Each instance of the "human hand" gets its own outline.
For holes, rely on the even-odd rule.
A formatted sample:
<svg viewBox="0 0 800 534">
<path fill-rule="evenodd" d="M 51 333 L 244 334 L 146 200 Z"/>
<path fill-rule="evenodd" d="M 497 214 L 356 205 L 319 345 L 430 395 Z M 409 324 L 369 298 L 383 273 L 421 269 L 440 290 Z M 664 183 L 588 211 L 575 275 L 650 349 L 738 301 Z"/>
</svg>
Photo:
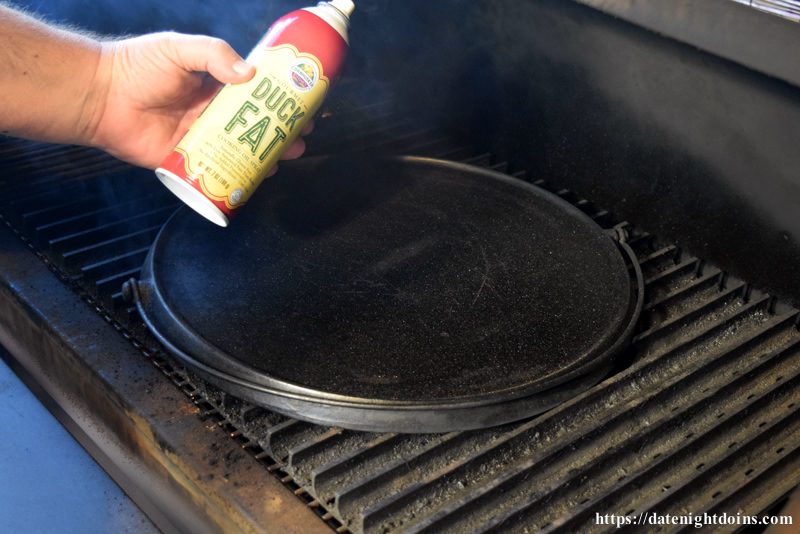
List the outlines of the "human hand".
<svg viewBox="0 0 800 534">
<path fill-rule="evenodd" d="M 177 144 L 223 83 L 241 83 L 250 80 L 255 73 L 255 67 L 246 63 L 224 40 L 203 36 L 172 33 L 157 33 L 120 41 L 104 43 L 95 81 L 104 89 L 98 92 L 99 103 L 90 142 L 119 158 L 140 166 L 156 168 Z M 305 143 L 301 137 L 285 152 L 282 159 L 295 159 L 304 153 Z M 313 127 L 313 122 L 303 131 L 303 135 L 309 134 Z"/>
</svg>

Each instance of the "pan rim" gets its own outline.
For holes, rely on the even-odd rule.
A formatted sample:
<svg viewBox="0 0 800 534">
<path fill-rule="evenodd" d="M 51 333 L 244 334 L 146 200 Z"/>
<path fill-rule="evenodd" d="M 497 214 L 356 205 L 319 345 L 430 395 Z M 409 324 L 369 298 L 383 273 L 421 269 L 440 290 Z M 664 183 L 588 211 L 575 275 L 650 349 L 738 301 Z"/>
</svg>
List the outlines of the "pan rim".
<svg viewBox="0 0 800 534">
<path fill-rule="evenodd" d="M 372 410 L 386 408 L 401 410 L 454 410 L 492 406 L 523 398 L 545 394 L 577 377 L 583 376 L 607 364 L 629 342 L 641 311 L 644 289 L 641 274 L 632 251 L 621 250 L 619 241 L 610 236 L 625 264 L 625 254 L 637 269 L 635 276 L 628 276 L 629 303 L 626 314 L 605 346 L 598 350 L 593 346 L 568 365 L 534 381 L 486 393 L 436 399 L 402 400 L 363 397 L 334 393 L 304 386 L 291 381 L 271 376 L 225 353 L 206 340 L 187 323 L 167 302 L 155 272 L 155 259 L 164 242 L 163 236 L 171 221 L 181 213 L 178 209 L 162 227 L 149 252 L 140 279 L 134 284 L 136 305 L 148 328 L 169 351 L 189 365 L 222 381 L 265 394 L 287 399 L 324 403 L 334 406 Z M 546 195 L 549 201 L 557 204 L 572 216 L 603 231 L 598 224 L 572 204 L 533 185 L 499 172 L 462 163 L 417 156 L 395 156 L 382 158 L 370 158 L 406 163 L 441 167 L 480 175 L 532 191 L 539 196 Z M 207 346 L 203 350 L 215 355 L 208 360 L 196 355 L 195 347 L 187 348 L 169 339 L 169 327 L 162 324 L 165 320 L 177 325 L 183 335 L 195 340 L 202 340 Z M 225 361 L 227 368 L 221 369 L 212 362 Z M 336 156 L 321 156 L 305 160 L 331 158 Z"/>
</svg>

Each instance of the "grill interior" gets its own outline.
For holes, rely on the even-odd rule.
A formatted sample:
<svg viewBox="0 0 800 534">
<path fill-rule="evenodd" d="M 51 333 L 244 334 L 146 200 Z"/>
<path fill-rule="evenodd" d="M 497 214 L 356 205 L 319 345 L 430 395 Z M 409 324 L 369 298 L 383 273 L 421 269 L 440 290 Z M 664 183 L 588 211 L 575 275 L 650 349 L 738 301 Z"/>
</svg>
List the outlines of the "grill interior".
<svg viewBox="0 0 800 534">
<path fill-rule="evenodd" d="M 800 335 L 797 310 L 679 248 L 625 222 L 568 190 L 554 190 L 606 228 L 619 225 L 637 254 L 646 279 L 646 304 L 634 341 L 614 373 L 588 392 L 532 420 L 480 431 L 414 435 L 364 433 L 303 423 L 248 404 L 210 387 L 172 363 L 145 330 L 134 309 L 122 299 L 121 284 L 138 273 L 151 241 L 178 203 L 147 171 L 130 167 L 91 149 L 53 146 L 8 139 L 0 144 L 0 216 L 54 271 L 147 356 L 212 418 L 339 532 L 381 532 L 398 530 L 417 532 L 559 529 L 569 532 L 615 529 L 594 524 L 595 512 L 623 515 L 651 511 L 676 514 L 709 512 L 755 514 L 775 505 L 797 484 L 800 471 Z M 486 153 L 455 142 L 437 129 L 421 126 L 386 100 L 354 106 L 346 81 L 319 120 L 308 153 L 321 154 L 355 148 L 372 152 L 424 155 L 485 166 L 548 189 L 547 182 Z"/>
</svg>

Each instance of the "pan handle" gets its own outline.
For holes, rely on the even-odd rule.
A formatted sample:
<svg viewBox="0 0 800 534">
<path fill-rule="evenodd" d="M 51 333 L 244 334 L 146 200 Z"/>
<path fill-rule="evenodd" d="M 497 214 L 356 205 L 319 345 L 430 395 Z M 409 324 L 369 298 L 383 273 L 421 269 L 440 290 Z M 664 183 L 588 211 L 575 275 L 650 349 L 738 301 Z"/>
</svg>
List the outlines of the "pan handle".
<svg viewBox="0 0 800 534">
<path fill-rule="evenodd" d="M 639 318 L 644 304 L 644 299 L 645 287 L 643 274 L 640 263 L 636 254 L 627 241 L 629 236 L 627 229 L 628 223 L 621 223 L 605 231 L 609 236 L 625 254 L 628 258 L 636 280 L 636 293 L 637 291 L 636 303 L 631 320 L 626 331 L 626 335 L 632 334 L 632 330 Z"/>
<path fill-rule="evenodd" d="M 123 283 L 121 291 L 123 299 L 128 303 L 135 304 L 141 302 L 140 283 L 137 279 L 132 277 Z"/>
</svg>

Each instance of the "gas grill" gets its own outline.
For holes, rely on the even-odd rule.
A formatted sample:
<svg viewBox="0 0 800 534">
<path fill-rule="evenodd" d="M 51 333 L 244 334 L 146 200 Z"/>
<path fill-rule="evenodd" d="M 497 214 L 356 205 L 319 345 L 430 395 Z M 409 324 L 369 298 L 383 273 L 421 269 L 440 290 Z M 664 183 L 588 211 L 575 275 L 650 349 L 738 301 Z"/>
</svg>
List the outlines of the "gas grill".
<svg viewBox="0 0 800 534">
<path fill-rule="evenodd" d="M 575 102 L 576 115 L 555 123 L 557 114 L 569 112 L 565 102 L 598 81 L 578 82 L 584 59 L 570 56 L 570 42 L 554 53 L 541 40 L 581 26 L 587 40 L 619 39 L 618 51 L 638 43 L 647 53 L 666 57 L 655 73 L 686 61 L 726 79 L 721 84 L 745 84 L 800 108 L 797 91 L 583 7 L 554 1 L 519 6 L 522 15 L 553 23 L 528 42 L 542 78 L 578 84 L 564 96 L 527 78 L 507 79 L 507 65 L 480 44 L 463 51 L 463 70 L 428 71 L 438 60 L 402 67 L 394 54 L 390 67 L 431 73 L 432 82 L 463 86 L 476 60 L 486 69 L 468 92 L 445 103 L 432 88 L 406 83 L 366 82 L 364 72 L 379 80 L 386 68 L 367 58 L 404 42 L 398 34 L 378 48 L 379 32 L 362 30 L 355 19 L 351 68 L 319 116 L 308 154 L 412 154 L 468 163 L 508 174 L 559 195 L 607 229 L 615 229 L 633 249 L 644 276 L 646 301 L 631 345 L 600 384 L 532 419 L 483 430 L 430 434 L 369 433 L 317 425 L 279 415 L 220 391 L 175 362 L 151 335 L 122 289 L 124 281 L 138 277 L 152 241 L 179 204 L 146 170 L 133 168 L 94 150 L 3 139 L 0 148 L 1 203 L 0 339 L 9 351 L 8 360 L 75 435 L 162 529 L 182 531 L 241 530 L 375 532 L 602 531 L 616 528 L 596 523 L 596 513 L 636 517 L 643 513 L 752 515 L 777 512 L 800 479 L 800 336 L 797 292 L 785 264 L 775 264 L 775 277 L 731 245 L 744 236 L 767 249 L 775 234 L 757 240 L 769 221 L 755 218 L 716 234 L 731 215 L 718 210 L 736 189 L 713 172 L 686 171 L 706 181 L 681 191 L 676 169 L 687 169 L 673 136 L 658 133 L 643 141 L 612 132 L 612 126 L 631 126 L 631 116 L 600 106 L 612 124 L 597 148 L 584 134 L 599 135 L 598 115 Z M 413 23 L 450 59 L 468 26 L 457 30 L 443 3 L 426 13 L 409 6 L 397 26 Z M 479 3 L 475 10 L 496 25 L 476 38 L 502 40 L 495 32 L 516 28 L 512 2 Z M 678 219 L 697 199 L 682 197 L 714 182 L 719 190 L 692 223 Z M 788 247 L 763 250 L 764 259 L 792 261 L 800 233 L 785 229 Z M 366 0 L 362 24 L 400 8 Z M 443 111 L 419 122 L 421 95 Z M 485 106 L 465 106 L 480 100 L 498 105 L 494 123 Z M 662 142 L 652 162 L 642 146 Z M 624 153 L 619 159 L 599 153 L 609 145 Z M 553 153 L 545 157 L 525 145 L 537 143 Z M 514 110 L 528 115 L 534 125 L 521 123 Z M 444 19 L 442 33 L 430 30 Z"/>
</svg>

